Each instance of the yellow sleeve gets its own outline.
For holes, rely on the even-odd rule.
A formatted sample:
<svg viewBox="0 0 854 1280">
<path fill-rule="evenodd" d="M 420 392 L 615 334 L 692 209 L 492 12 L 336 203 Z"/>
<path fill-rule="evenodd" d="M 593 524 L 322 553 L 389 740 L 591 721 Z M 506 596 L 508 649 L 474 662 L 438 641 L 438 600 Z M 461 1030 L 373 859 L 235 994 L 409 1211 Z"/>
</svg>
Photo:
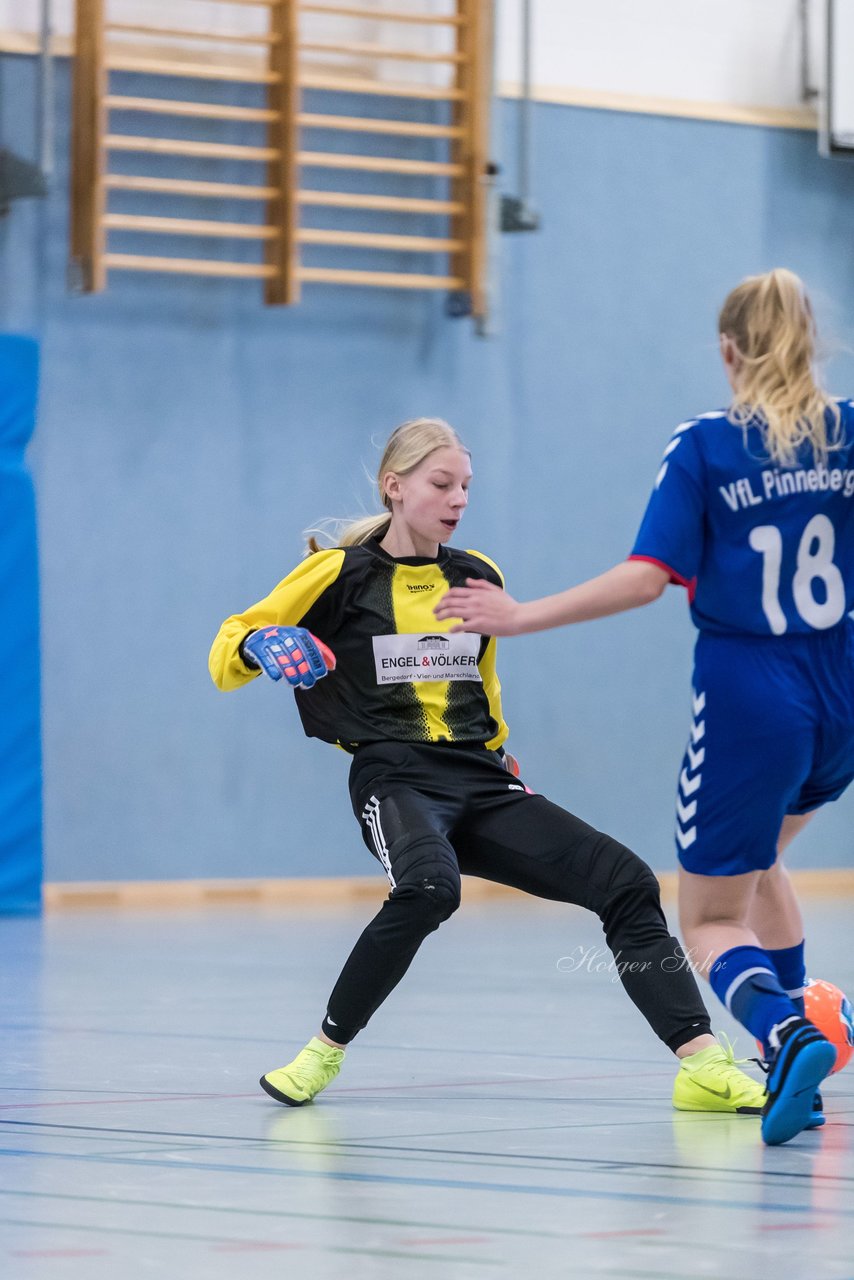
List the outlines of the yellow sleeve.
<svg viewBox="0 0 854 1280">
<path fill-rule="evenodd" d="M 209 671 L 214 682 L 223 692 L 242 686 L 261 674 L 260 670 L 247 667 L 239 656 L 239 646 L 247 634 L 264 626 L 296 626 L 316 601 L 336 580 L 341 570 L 345 552 L 337 548 L 311 554 L 263 599 L 240 614 L 233 615 L 224 621 L 213 643 L 209 657 Z"/>
<path fill-rule="evenodd" d="M 481 560 L 491 567 L 497 575 L 500 581 L 500 585 L 504 588 L 505 584 L 504 576 L 498 565 L 489 557 L 477 550 L 469 549 L 466 554 L 474 556 Z"/>
</svg>

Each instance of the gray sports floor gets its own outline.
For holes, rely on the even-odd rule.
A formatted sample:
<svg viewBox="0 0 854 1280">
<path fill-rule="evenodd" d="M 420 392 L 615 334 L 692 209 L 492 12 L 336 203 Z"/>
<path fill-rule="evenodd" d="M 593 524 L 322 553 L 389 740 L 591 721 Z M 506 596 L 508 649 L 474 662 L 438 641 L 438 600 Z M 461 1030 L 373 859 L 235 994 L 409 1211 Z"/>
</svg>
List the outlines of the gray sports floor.
<svg viewBox="0 0 854 1280">
<path fill-rule="evenodd" d="M 594 954 L 578 968 L 578 957 L 599 944 L 598 922 L 578 911 L 519 898 L 467 906 L 426 943 L 408 977 L 349 1053 L 341 1077 L 312 1107 L 280 1108 L 257 1089 L 258 1075 L 287 1061 L 315 1030 L 331 982 L 371 908 L 85 913 L 0 921 L 0 1156 L 0 1273 L 5 1280 L 263 1277 L 475 1278 L 504 1277 L 801 1277 L 854 1278 L 854 1063 L 826 1087 L 827 1127 L 778 1149 L 764 1149 L 755 1118 L 681 1114 L 670 1109 L 673 1062 Z M 854 990 L 849 901 L 808 901 L 811 972 Z M 715 1022 L 736 1032 L 724 1014 Z"/>
</svg>

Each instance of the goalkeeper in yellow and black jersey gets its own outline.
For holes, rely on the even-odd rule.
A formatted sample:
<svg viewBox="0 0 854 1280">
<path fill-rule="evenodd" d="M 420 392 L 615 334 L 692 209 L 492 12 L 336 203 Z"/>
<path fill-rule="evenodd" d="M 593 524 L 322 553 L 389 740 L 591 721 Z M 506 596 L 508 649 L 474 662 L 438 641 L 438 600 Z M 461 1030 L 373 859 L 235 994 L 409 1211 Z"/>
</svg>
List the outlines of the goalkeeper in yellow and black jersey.
<svg viewBox="0 0 854 1280">
<path fill-rule="evenodd" d="M 296 701 L 306 734 L 351 749 L 376 741 L 476 743 L 494 750 L 507 738 L 495 668 L 495 640 L 473 635 L 451 635 L 433 618 L 433 606 L 449 587 L 475 577 L 504 585 L 494 564 L 478 554 L 439 546 L 435 555 L 392 555 L 374 536 L 362 543 L 313 552 L 261 602 L 224 622 L 211 655 L 211 672 L 221 689 L 235 688 L 260 675 L 260 668 L 247 669 L 241 643 L 248 634 L 266 626 L 302 626 L 334 647 L 336 665 L 329 678 L 307 690 L 297 686 Z"/>
<path fill-rule="evenodd" d="M 264 599 L 223 623 L 210 651 L 210 672 L 219 689 L 233 690 L 264 674 L 293 687 L 304 731 L 351 753 L 350 796 L 366 844 L 385 870 L 391 892 L 357 941 L 331 993 L 319 1032 L 289 1065 L 263 1075 L 260 1086 L 278 1102 L 299 1106 L 311 1100 L 338 1074 L 346 1047 L 400 981 L 422 943 L 460 904 L 460 873 L 482 877 L 544 898 L 582 905 L 599 915 L 624 988 L 659 1038 L 682 1060 L 673 1099 L 680 1108 L 759 1114 L 764 1089 L 739 1070 L 715 1039 L 690 966 L 664 920 L 655 874 L 632 851 L 526 787 L 503 747 L 508 731 L 503 718 L 493 636 L 452 631 L 452 618 L 438 622 L 433 609 L 446 590 L 479 579 L 503 587 L 501 572 L 484 554 L 447 547 L 467 506 L 471 457 L 453 429 L 440 420 L 420 419 L 400 425 L 386 444 L 377 480 L 385 513 L 349 524 L 331 550 L 309 541 L 309 556 Z"/>
</svg>

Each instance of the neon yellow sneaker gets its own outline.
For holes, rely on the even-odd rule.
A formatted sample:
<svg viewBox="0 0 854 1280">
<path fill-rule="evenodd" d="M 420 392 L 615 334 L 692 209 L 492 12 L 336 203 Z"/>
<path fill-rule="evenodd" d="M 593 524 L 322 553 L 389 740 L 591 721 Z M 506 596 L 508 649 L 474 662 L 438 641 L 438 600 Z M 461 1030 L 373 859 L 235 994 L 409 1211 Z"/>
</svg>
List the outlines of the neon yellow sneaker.
<svg viewBox="0 0 854 1280">
<path fill-rule="evenodd" d="M 765 1086 L 739 1069 L 739 1064 L 747 1059 L 735 1059 L 732 1044 L 727 1040 L 726 1045 L 716 1044 L 682 1059 L 674 1084 L 672 1098 L 674 1108 L 683 1111 L 760 1115 L 766 1100 Z"/>
<path fill-rule="evenodd" d="M 338 1074 L 345 1054 L 345 1050 L 327 1045 L 317 1037 L 313 1037 L 292 1062 L 261 1077 L 260 1084 L 263 1090 L 277 1101 L 289 1106 L 301 1106 L 310 1101 L 328 1085 Z"/>
</svg>

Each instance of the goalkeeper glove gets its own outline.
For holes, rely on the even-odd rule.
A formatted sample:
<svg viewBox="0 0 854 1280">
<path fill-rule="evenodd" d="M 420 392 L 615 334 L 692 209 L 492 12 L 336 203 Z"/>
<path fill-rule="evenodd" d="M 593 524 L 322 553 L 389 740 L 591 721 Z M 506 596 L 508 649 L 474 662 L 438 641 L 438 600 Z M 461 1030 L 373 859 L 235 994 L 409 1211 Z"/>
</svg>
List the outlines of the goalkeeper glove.
<svg viewBox="0 0 854 1280">
<path fill-rule="evenodd" d="M 240 656 L 247 666 L 259 668 L 275 682 L 284 677 L 292 687 L 310 688 L 336 666 L 336 659 L 330 649 L 303 627 L 270 626 L 251 632 L 241 643 Z"/>
</svg>

